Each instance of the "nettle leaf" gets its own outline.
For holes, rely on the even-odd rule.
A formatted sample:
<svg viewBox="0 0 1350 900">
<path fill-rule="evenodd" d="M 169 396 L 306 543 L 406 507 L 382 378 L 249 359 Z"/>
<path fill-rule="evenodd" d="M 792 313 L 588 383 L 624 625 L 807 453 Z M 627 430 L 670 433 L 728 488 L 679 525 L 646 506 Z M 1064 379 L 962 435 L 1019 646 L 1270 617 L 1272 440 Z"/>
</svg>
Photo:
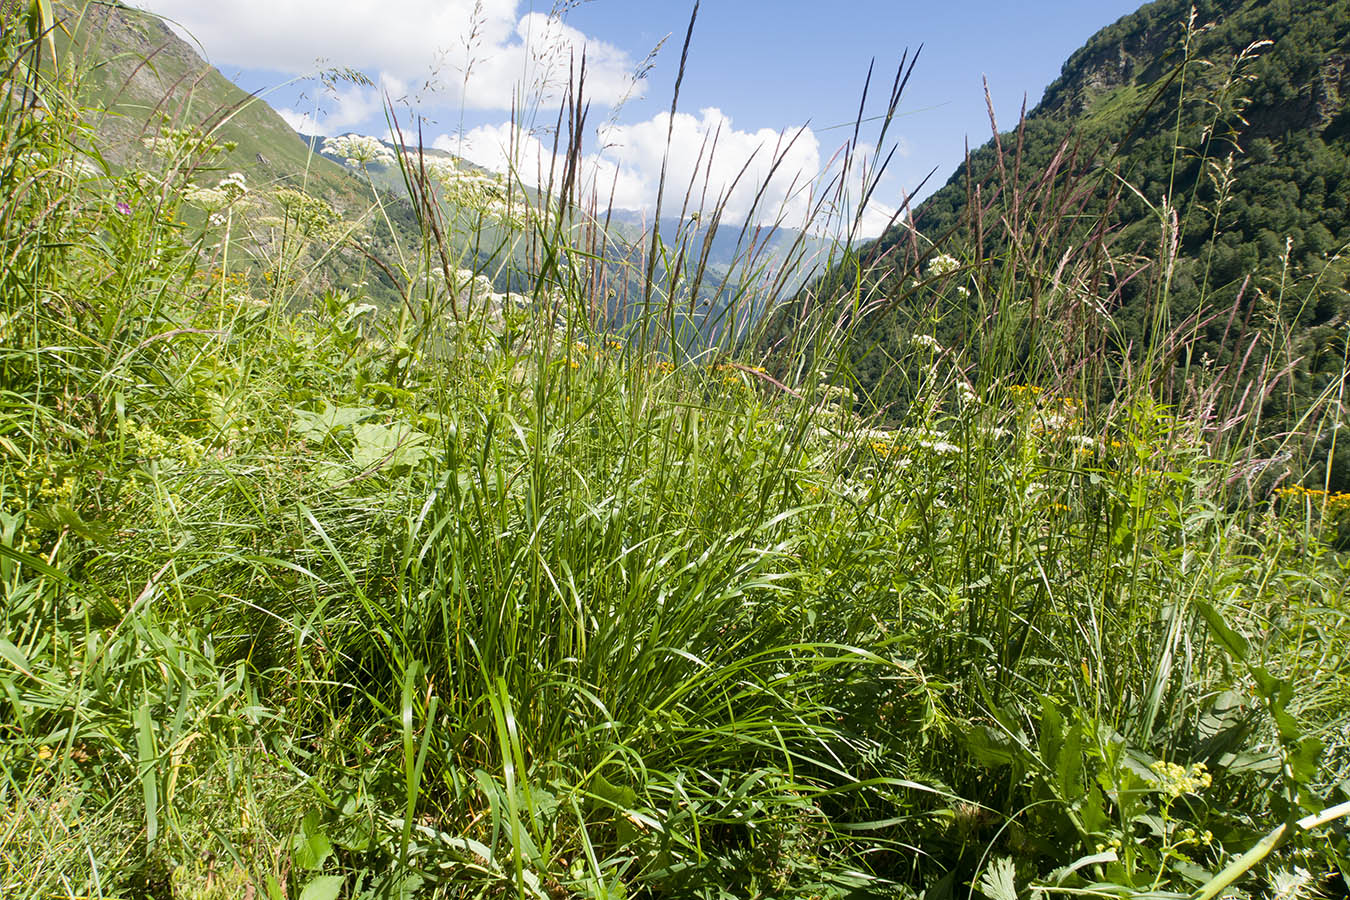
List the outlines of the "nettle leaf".
<svg viewBox="0 0 1350 900">
<path fill-rule="evenodd" d="M 377 410 L 365 407 L 350 407 L 325 404 L 321 411 L 315 412 L 297 408 L 293 409 L 296 430 L 304 439 L 316 442 L 322 442 L 339 429 L 353 425 L 377 413 Z"/>
<path fill-rule="evenodd" d="M 392 468 L 415 465 L 428 455 L 428 450 L 423 445 L 429 440 L 429 436 L 406 425 L 399 424 L 391 425 L 365 424 L 354 427 L 355 445 L 353 451 L 353 462 L 358 468 L 365 469 L 381 463 L 386 467 Z"/>
</svg>

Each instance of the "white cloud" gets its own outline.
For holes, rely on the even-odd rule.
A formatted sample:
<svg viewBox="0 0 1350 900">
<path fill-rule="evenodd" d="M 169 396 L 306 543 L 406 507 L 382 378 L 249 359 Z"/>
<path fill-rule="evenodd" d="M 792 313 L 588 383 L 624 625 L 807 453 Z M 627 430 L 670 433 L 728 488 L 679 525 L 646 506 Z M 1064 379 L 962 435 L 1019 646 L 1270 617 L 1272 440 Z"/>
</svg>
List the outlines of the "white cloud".
<svg viewBox="0 0 1350 900">
<path fill-rule="evenodd" d="M 708 108 L 695 115 L 676 113 L 672 129 L 670 115 L 664 112 L 642 122 L 609 126 L 599 134 L 600 147 L 583 156 L 580 179 L 585 198 L 595 197 L 597 207 L 653 211 L 664 161 L 667 169 L 663 215 L 677 215 L 689 193 L 689 212 L 700 211 L 706 216 L 717 204 L 725 204 L 724 221 L 739 223 L 748 217 L 761 224 L 777 222 L 788 227 L 821 229 L 826 223 L 820 219 L 807 221 L 817 210 L 831 211 L 821 197 L 833 200 L 842 162 L 835 153 L 823 159 L 819 139 L 810 129 L 741 131 L 720 109 Z M 536 186 L 547 183 L 551 163 L 561 177 L 562 160 L 554 157 L 552 145 L 508 123 L 474 128 L 460 138 L 442 134 L 433 145 L 495 171 L 515 170 L 524 181 Z M 895 210 L 873 200 L 862 219 L 863 237 L 879 235 Z M 861 197 L 862 174 L 856 166 L 848 174 L 842 204 L 856 203 Z M 839 225 L 838 217 L 852 212 L 842 207 L 831 225 Z"/>
<path fill-rule="evenodd" d="M 383 118 L 384 100 L 386 96 L 396 100 L 406 92 L 406 85 L 399 78 L 383 73 L 375 87 L 350 83 L 314 97 L 314 105 L 308 109 L 285 108 L 278 111 L 292 126 L 307 133 L 336 134 L 371 121 Z"/>
<path fill-rule="evenodd" d="M 322 124 L 310 113 L 297 111 L 291 108 L 278 108 L 277 112 L 288 125 L 298 132 L 311 135 L 322 133 Z"/>
<path fill-rule="evenodd" d="M 635 62 L 624 49 L 590 38 L 564 22 L 538 12 L 521 12 L 521 0 L 184 0 L 138 0 L 143 5 L 180 23 L 218 64 L 303 74 L 315 71 L 319 64 L 363 70 L 376 79 L 374 86 L 337 78 L 324 90 L 309 90 L 309 99 L 279 111 L 292 126 L 309 133 L 336 134 L 351 130 L 382 133 L 385 96 L 395 101 L 402 124 L 409 125 L 405 105 L 427 109 L 514 110 L 518 121 L 532 121 L 533 108 L 554 105 L 585 50 L 587 101 L 611 107 L 641 92 L 633 80 Z M 641 122 L 606 125 L 584 158 L 581 188 L 601 206 L 653 211 L 670 133 L 664 215 L 678 214 L 691 184 L 690 211 L 725 205 L 725 221 L 779 222 L 801 228 L 841 166 L 833 148 L 824 148 L 813 130 L 739 130 L 723 111 L 710 107 L 693 114 L 659 114 Z M 529 183 L 545 183 L 553 159 L 552 144 L 508 124 L 476 126 L 460 139 L 443 136 L 433 144 L 500 172 L 512 167 Z M 863 215 L 864 233 L 878 234 L 892 211 L 875 202 Z M 848 174 L 845 204 L 860 196 L 861 175 L 856 168 Z M 898 153 L 909 153 L 903 140 Z"/>
<path fill-rule="evenodd" d="M 164 16 L 201 45 L 216 64 L 307 74 L 322 66 L 349 67 L 408 83 L 419 98 L 434 94 L 444 102 L 473 109 L 505 109 L 527 107 L 534 102 L 557 105 L 570 65 L 586 55 L 586 95 L 600 106 L 616 104 L 633 90 L 634 62 L 623 49 L 589 37 L 562 22 L 537 12 L 518 16 L 519 0 L 212 0 L 138 0 L 142 6 Z"/>
</svg>

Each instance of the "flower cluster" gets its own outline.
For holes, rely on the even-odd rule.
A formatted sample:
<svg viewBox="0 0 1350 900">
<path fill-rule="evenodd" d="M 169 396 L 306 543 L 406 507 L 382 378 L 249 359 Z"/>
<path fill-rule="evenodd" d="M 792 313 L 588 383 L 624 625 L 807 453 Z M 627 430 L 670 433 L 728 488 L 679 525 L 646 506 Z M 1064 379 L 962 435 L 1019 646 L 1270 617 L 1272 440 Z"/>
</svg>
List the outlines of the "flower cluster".
<svg viewBox="0 0 1350 900">
<path fill-rule="evenodd" d="M 133 441 L 140 456 L 144 458 L 180 463 L 187 468 L 194 468 L 200 465 L 204 455 L 201 447 L 193 439 L 181 433 L 169 438 L 158 433 L 148 425 L 132 422 L 127 429 L 127 434 Z"/>
<path fill-rule="evenodd" d="M 236 145 L 232 142 L 221 143 L 193 128 L 174 128 L 165 126 L 155 134 L 143 137 L 141 143 L 153 156 L 172 161 L 192 157 L 203 159 L 210 158 L 233 149 Z"/>
<path fill-rule="evenodd" d="M 62 478 L 59 482 L 49 476 L 44 476 L 39 484 L 35 499 L 37 507 L 51 506 L 61 503 L 69 503 L 73 497 L 75 484 L 74 478 L 69 476 Z"/>
<path fill-rule="evenodd" d="M 916 445 L 939 456 L 953 456 L 960 455 L 963 449 L 959 446 L 935 436 L 929 435 L 916 438 Z"/>
<path fill-rule="evenodd" d="M 325 139 L 323 147 L 324 152 L 344 159 L 348 167 L 361 168 L 371 165 L 389 166 L 395 163 L 395 155 L 384 143 L 375 138 L 357 134 L 349 134 Z"/>
<path fill-rule="evenodd" d="M 453 158 L 440 156 L 429 156 L 406 150 L 404 155 L 408 165 L 415 171 L 424 170 L 429 178 L 442 185 L 453 182 L 463 174 L 455 162 Z"/>
<path fill-rule="evenodd" d="M 209 221 L 213 224 L 220 224 L 222 220 L 221 213 L 242 200 L 248 192 L 243 173 L 235 172 L 221 179 L 215 188 L 189 186 L 185 192 L 185 199 L 190 203 L 206 211 L 210 216 Z"/>
<path fill-rule="evenodd" d="M 1150 768 L 1154 774 L 1157 788 L 1171 801 L 1185 794 L 1198 793 L 1212 784 L 1212 775 L 1208 772 L 1204 763 L 1193 763 L 1188 768 L 1176 763 L 1159 760 L 1151 764 Z"/>
<path fill-rule="evenodd" d="M 931 278 L 935 278 L 950 274 L 960 269 L 961 265 L 956 258 L 948 254 L 937 254 L 927 263 L 926 274 Z"/>
<path fill-rule="evenodd" d="M 226 197 L 232 203 L 242 198 L 248 191 L 243 173 L 233 172 L 220 180 L 217 187 Z"/>
<path fill-rule="evenodd" d="M 1097 440 L 1087 435 L 1076 434 L 1068 436 L 1067 440 L 1071 447 L 1077 452 L 1087 455 L 1094 454 L 1099 451 L 1100 446 Z"/>
<path fill-rule="evenodd" d="M 724 386 L 748 390 L 750 386 L 746 374 L 751 373 L 766 373 L 765 369 L 761 367 L 742 366 L 723 363 L 709 365 L 709 372 L 714 375 Z"/>
<path fill-rule="evenodd" d="M 285 214 L 287 222 L 294 224 L 304 236 L 330 243 L 336 243 L 344 237 L 342 217 L 332 206 L 325 201 L 300 190 L 292 188 L 285 188 L 277 191 L 276 199 Z"/>
<path fill-rule="evenodd" d="M 443 199 L 451 205 L 470 213 L 477 213 L 511 227 L 522 226 L 523 200 L 516 200 L 513 206 L 506 184 L 500 176 L 461 168 L 452 157 L 432 156 L 405 150 L 405 158 L 414 171 L 423 168 L 429 179 L 440 187 Z"/>
<path fill-rule="evenodd" d="M 1306 500 L 1315 505 L 1325 504 L 1326 509 L 1330 512 L 1350 511 L 1350 493 L 1342 492 L 1329 492 L 1323 489 L 1311 489 L 1301 485 L 1294 485 L 1276 489 L 1275 494 L 1281 497 L 1292 500 Z"/>
</svg>

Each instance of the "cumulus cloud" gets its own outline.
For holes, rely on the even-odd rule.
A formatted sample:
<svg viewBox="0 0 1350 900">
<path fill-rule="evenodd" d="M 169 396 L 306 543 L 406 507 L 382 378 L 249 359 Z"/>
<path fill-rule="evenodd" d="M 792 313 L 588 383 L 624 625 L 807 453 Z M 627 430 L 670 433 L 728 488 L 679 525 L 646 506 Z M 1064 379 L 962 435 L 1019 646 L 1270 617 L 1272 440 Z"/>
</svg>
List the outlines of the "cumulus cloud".
<svg viewBox="0 0 1350 900">
<path fill-rule="evenodd" d="M 409 83 L 418 95 L 438 95 L 436 99 L 471 109 L 509 109 L 534 103 L 557 104 L 571 65 L 586 56 L 588 98 L 600 105 L 614 105 L 634 92 L 634 60 L 619 47 L 591 38 L 551 16 L 532 12 L 518 16 L 519 0 L 213 0 L 138 0 L 141 6 L 161 15 L 203 46 L 216 64 L 307 74 L 323 66 L 349 67 Z M 379 104 L 379 92 L 364 87 L 368 103 Z"/>
<path fill-rule="evenodd" d="M 859 202 L 864 176 L 859 165 L 844 173 L 841 158 L 835 152 L 823 153 L 820 139 L 808 127 L 778 132 L 768 129 L 738 130 L 730 118 L 717 108 L 706 108 L 695 115 L 662 113 L 642 122 L 606 126 L 598 133 L 598 146 L 583 157 L 580 177 L 584 194 L 595 197 L 599 207 L 651 211 L 655 208 L 663 161 L 667 171 L 663 215 L 677 214 L 689 191 L 691 213 L 723 204 L 726 222 L 779 223 L 788 227 L 819 230 L 853 214 L 846 204 Z M 497 172 L 514 171 L 526 184 L 546 184 L 551 165 L 560 173 L 562 163 L 549 144 L 510 123 L 476 127 L 460 137 L 443 135 L 433 145 Z M 895 210 L 874 199 L 862 216 L 863 237 L 879 235 Z M 846 189 L 837 193 L 834 188 L 842 177 Z M 840 207 L 831 206 L 837 196 L 844 200 Z"/>
</svg>

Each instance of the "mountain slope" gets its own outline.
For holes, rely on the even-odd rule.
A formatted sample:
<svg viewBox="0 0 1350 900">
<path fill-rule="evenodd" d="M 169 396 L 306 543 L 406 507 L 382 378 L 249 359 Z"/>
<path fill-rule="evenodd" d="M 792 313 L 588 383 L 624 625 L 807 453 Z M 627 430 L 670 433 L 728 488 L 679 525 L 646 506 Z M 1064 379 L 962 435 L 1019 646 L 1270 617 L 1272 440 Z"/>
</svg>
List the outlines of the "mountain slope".
<svg viewBox="0 0 1350 900">
<path fill-rule="evenodd" d="M 362 186 L 340 166 L 313 153 L 297 133 L 264 100 L 247 94 L 202 60 L 192 47 L 153 15 L 122 6 L 69 3 L 62 12 L 71 37 L 65 48 L 79 55 L 89 71 L 83 81 L 96 130 L 105 138 L 105 152 L 116 164 L 125 165 L 144 156 L 143 138 L 155 134 L 162 125 L 198 128 L 234 145 L 217 164 L 223 171 L 242 171 L 251 183 L 305 178 L 317 191 L 340 201 L 360 194 Z"/>
<path fill-rule="evenodd" d="M 1350 242 L 1350 1 L 1330 0 L 1205 0 L 1193 5 L 1187 0 L 1157 0 L 1099 32 L 1073 55 L 1019 128 L 981 146 L 913 216 L 919 236 L 899 225 L 859 254 L 865 291 L 893 299 L 877 305 L 886 312 L 862 329 L 871 345 L 858 351 L 857 386 L 880 407 L 902 416 L 906 398 L 897 364 L 911 333 L 930 333 L 971 355 L 970 376 L 977 378 L 983 330 L 1014 300 L 1027 303 L 1045 335 L 1053 315 L 1047 299 L 1080 264 L 1101 320 L 1098 336 L 1079 350 L 1135 359 L 1146 348 L 1163 348 L 1181 383 L 1201 359 L 1216 372 L 1266 372 L 1265 413 L 1289 418 L 1317 397 L 1334 396 L 1343 379 L 1350 268 L 1339 256 Z M 936 286 L 926 262 L 935 253 L 928 238 L 969 265 Z M 817 286 L 822 291 L 858 283 L 838 274 Z M 1061 370 L 1075 365 L 1061 356 Z"/>
</svg>

